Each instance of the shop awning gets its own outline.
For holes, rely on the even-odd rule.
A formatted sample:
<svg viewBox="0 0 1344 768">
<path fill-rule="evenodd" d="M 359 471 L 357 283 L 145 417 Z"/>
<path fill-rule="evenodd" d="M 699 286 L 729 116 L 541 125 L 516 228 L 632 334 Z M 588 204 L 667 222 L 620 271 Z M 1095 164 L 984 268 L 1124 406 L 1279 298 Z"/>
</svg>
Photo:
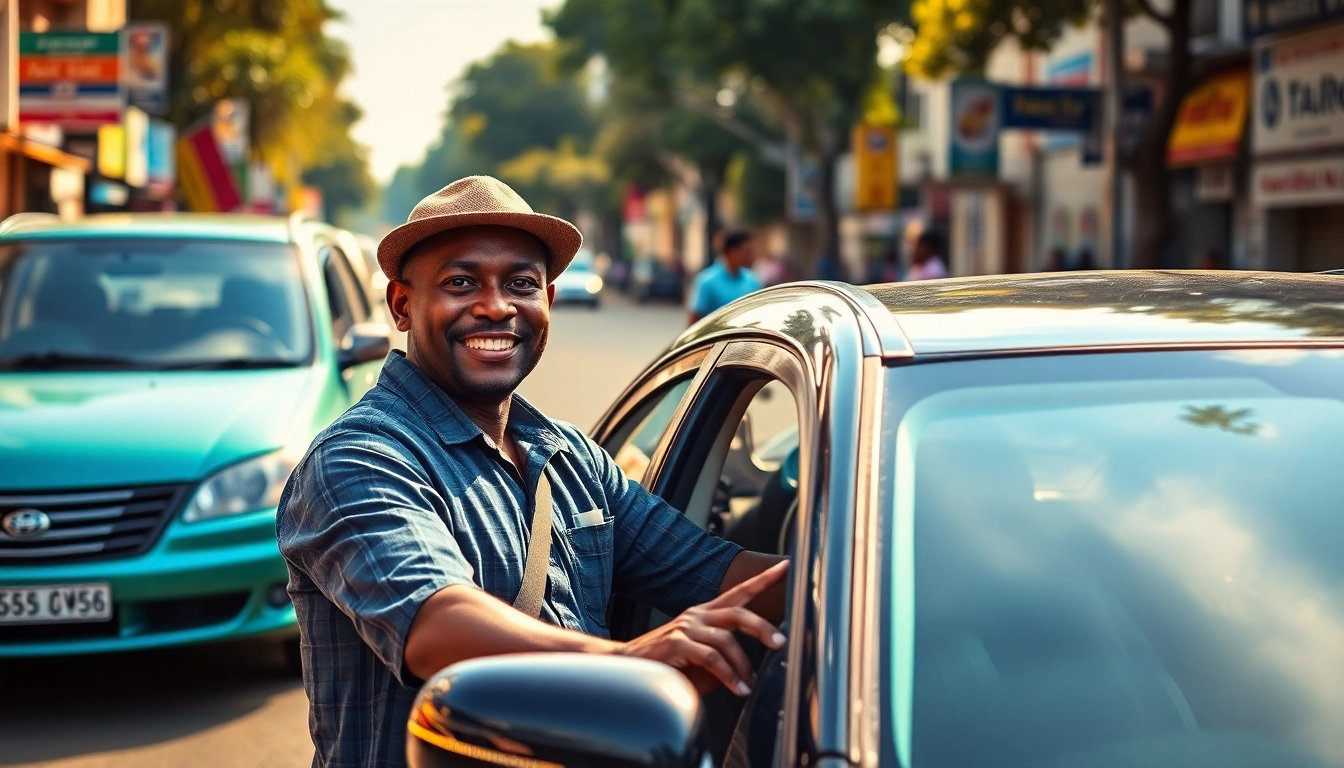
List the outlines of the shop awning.
<svg viewBox="0 0 1344 768">
<path fill-rule="evenodd" d="M 27 157 L 50 166 L 82 173 L 89 173 L 92 164 L 88 159 L 65 152 L 57 148 L 20 136 L 8 133 L 0 133 L 0 149 Z"/>
<path fill-rule="evenodd" d="M 1178 167 L 1231 161 L 1236 158 L 1248 115 L 1250 95 L 1250 69 L 1236 69 L 1217 74 L 1207 79 L 1184 98 L 1175 124 L 1169 138 L 1167 158 L 1169 167 Z"/>
</svg>

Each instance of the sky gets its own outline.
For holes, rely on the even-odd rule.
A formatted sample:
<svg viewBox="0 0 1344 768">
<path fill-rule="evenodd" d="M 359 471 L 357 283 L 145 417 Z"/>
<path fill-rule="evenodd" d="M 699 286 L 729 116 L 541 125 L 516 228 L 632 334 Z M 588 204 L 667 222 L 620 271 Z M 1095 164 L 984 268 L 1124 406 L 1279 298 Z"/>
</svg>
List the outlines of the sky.
<svg viewBox="0 0 1344 768">
<path fill-rule="evenodd" d="M 427 146 L 438 137 L 447 103 L 447 86 L 461 75 L 468 65 L 488 56 L 507 40 L 534 42 L 551 38 L 541 21 L 541 9 L 557 6 L 560 0 L 328 0 L 330 5 L 347 16 L 343 21 L 329 26 L 327 33 L 350 44 L 355 73 L 345 84 L 346 94 L 364 110 L 364 118 L 353 127 L 355 139 L 369 148 L 371 171 L 379 184 L 387 182 L 400 164 L 418 164 Z"/>
</svg>

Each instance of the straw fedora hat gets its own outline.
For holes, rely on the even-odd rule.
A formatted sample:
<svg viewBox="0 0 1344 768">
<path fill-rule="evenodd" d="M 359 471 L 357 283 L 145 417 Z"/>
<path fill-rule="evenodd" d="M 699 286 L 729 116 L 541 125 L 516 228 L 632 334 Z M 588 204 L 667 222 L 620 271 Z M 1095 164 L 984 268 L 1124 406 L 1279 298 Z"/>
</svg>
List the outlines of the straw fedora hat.
<svg viewBox="0 0 1344 768">
<path fill-rule="evenodd" d="M 378 248 L 378 263 L 388 279 L 396 279 L 402 258 L 418 243 L 431 236 L 450 229 L 481 225 L 500 225 L 524 230 L 540 238 L 549 251 L 547 281 L 552 280 L 568 266 L 582 244 L 582 235 L 574 225 L 560 218 L 535 212 L 516 192 L 503 182 L 488 176 L 471 176 L 456 181 L 421 200 L 411 212 L 406 223 L 389 232 L 381 241 Z"/>
</svg>

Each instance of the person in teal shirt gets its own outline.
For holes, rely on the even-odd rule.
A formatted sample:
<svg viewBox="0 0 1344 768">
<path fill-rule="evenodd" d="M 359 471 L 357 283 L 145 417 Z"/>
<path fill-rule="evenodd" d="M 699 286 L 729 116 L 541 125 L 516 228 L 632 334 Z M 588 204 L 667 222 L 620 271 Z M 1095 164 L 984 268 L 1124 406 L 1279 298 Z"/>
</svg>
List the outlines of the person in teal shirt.
<svg viewBox="0 0 1344 768">
<path fill-rule="evenodd" d="M 723 256 L 698 274 L 693 281 L 688 303 L 689 322 L 693 324 L 714 311 L 762 287 L 751 268 L 756 257 L 751 234 L 744 231 L 733 231 L 724 238 Z"/>
</svg>

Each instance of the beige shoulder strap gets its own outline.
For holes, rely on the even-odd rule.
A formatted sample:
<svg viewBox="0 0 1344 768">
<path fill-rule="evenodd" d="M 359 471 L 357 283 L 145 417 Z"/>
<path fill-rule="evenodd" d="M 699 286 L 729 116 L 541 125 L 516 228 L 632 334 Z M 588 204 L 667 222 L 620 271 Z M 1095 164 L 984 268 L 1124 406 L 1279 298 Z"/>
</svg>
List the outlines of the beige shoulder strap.
<svg viewBox="0 0 1344 768">
<path fill-rule="evenodd" d="M 551 487 L 543 466 L 537 488 L 528 549 L 521 589 L 513 604 L 514 608 L 533 618 L 539 618 L 547 580 L 552 542 L 552 522 L 553 516 Z"/>
</svg>

